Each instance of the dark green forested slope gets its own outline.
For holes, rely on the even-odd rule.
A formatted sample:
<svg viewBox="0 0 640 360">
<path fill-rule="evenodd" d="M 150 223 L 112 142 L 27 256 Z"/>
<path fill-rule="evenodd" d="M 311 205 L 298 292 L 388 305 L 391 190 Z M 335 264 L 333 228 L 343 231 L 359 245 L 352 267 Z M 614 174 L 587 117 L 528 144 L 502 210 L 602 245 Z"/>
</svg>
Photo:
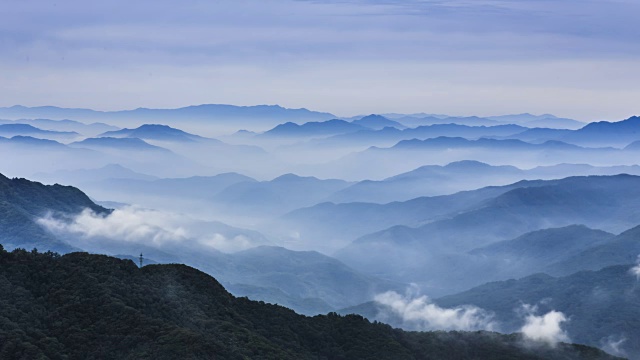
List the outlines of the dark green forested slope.
<svg viewBox="0 0 640 360">
<path fill-rule="evenodd" d="M 17 249 L 10 253 L 0 249 L 0 359 L 210 359 L 526 359 L 605 359 L 611 357 L 595 349 L 582 346 L 562 344 L 555 348 L 523 346 L 518 335 L 502 335 L 484 332 L 468 333 L 455 332 L 416 333 L 404 332 L 379 323 L 371 323 L 359 316 L 340 316 L 333 314 L 309 318 L 282 307 L 233 297 L 214 279 L 199 271 L 183 265 L 149 265 L 139 270 L 132 261 L 82 253 L 74 253 L 62 256 L 52 253 L 41 254 Z"/>
<path fill-rule="evenodd" d="M 82 192 L 76 188 L 70 186 L 54 185 L 49 186 L 23 179 L 10 179 L 0 174 L 0 241 L 8 248 L 20 247 L 46 249 L 63 252 L 73 250 L 70 246 L 56 238 L 36 223 L 36 219 L 51 212 L 57 212 L 71 214 L 77 213 L 86 208 L 104 214 L 107 210 L 95 204 Z"/>
</svg>

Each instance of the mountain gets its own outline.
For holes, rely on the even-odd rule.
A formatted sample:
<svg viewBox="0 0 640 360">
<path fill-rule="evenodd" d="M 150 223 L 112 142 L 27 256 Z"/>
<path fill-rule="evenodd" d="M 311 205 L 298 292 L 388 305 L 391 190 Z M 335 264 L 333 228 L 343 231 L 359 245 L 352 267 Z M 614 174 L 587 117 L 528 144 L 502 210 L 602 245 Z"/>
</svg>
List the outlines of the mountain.
<svg viewBox="0 0 640 360">
<path fill-rule="evenodd" d="M 543 143 L 552 140 L 557 141 L 564 138 L 567 135 L 572 133 L 572 130 L 562 129 L 557 129 L 538 127 L 540 128 L 536 128 L 528 129 L 522 132 L 515 134 L 506 136 L 498 137 L 492 137 L 498 139 L 514 139 L 532 143 Z"/>
<path fill-rule="evenodd" d="M 29 136 L 16 135 L 9 139 L 0 137 L 0 144 L 11 145 L 34 150 L 44 150 L 42 149 L 51 150 L 60 150 L 68 148 L 64 145 L 54 140 L 42 139 L 37 138 Z"/>
<path fill-rule="evenodd" d="M 0 124 L 26 124 L 44 130 L 78 133 L 87 136 L 93 136 L 107 131 L 118 130 L 117 127 L 101 123 L 95 123 L 87 124 L 77 121 L 64 119 L 62 120 L 38 119 L 20 119 L 16 120 L 0 120 Z"/>
<path fill-rule="evenodd" d="M 464 117 L 446 117 L 432 116 L 420 117 L 408 116 L 406 117 L 396 118 L 394 120 L 410 128 L 427 125 L 442 124 L 453 124 L 473 126 L 488 126 L 499 125 L 500 122 L 493 120 L 476 116 Z"/>
<path fill-rule="evenodd" d="M 44 129 L 48 130 L 63 131 L 76 132 L 86 136 L 93 136 L 108 131 L 118 130 L 117 127 L 103 123 L 97 122 L 87 124 L 77 121 L 69 120 L 65 119 L 61 120 L 39 119 L 35 119 L 31 120 L 27 119 L 16 120 L 17 123 L 26 123 Z"/>
<path fill-rule="evenodd" d="M 0 137 L 0 153 L 8 156 L 0 156 L 0 168 L 2 172 L 13 177 L 18 177 L 31 176 L 31 174 L 38 172 L 51 172 L 70 165 L 76 167 L 94 167 L 102 164 L 107 161 L 104 154 L 94 150 L 74 148 L 53 140 L 43 139 L 27 136 L 15 136 L 9 139 Z"/>
<path fill-rule="evenodd" d="M 132 151 L 145 151 L 164 152 L 169 153 L 170 151 L 161 147 L 149 144 L 141 139 L 133 138 L 98 137 L 100 138 L 90 138 L 69 144 L 69 146 L 79 148 L 85 148 L 99 150 Z"/>
<path fill-rule="evenodd" d="M 277 216 L 295 209 L 316 204 L 322 201 L 332 194 L 349 186 L 351 183 L 342 180 L 332 179 L 323 180 L 313 177 L 302 177 L 292 174 L 285 174 L 270 181 L 254 182 L 242 182 L 234 184 L 221 191 L 213 197 L 213 201 L 217 207 L 221 207 L 227 211 L 242 214 Z"/>
<path fill-rule="evenodd" d="M 30 107 L 16 106 L 0 108 L 0 118 L 12 119 L 35 118 L 43 118 L 56 120 L 67 119 L 86 121 L 101 121 L 109 123 L 120 123 L 129 125 L 133 122 L 143 124 L 149 121 L 160 122 L 168 122 L 177 125 L 181 123 L 193 122 L 223 125 L 231 121 L 237 124 L 274 125 L 286 121 L 293 121 L 299 123 L 327 120 L 335 118 L 333 114 L 312 111 L 305 109 L 290 109 L 275 105 L 239 106 L 216 104 L 204 104 L 172 109 L 154 109 L 140 108 L 132 110 L 112 111 L 99 111 L 88 109 L 76 109 L 51 106 Z"/>
<path fill-rule="evenodd" d="M 614 122 L 600 121 L 602 122 L 593 122 L 588 124 L 582 128 L 564 136 L 561 140 L 580 145 L 593 146 L 612 146 L 623 147 L 632 142 L 640 140 L 640 116 L 634 116 L 625 120 Z"/>
<path fill-rule="evenodd" d="M 31 253 L 23 251 L 8 253 L 0 248 L 1 302 L 4 308 L 0 328 L 1 350 L 4 358 L 65 358 L 74 359 L 97 358 L 105 359 L 146 358 L 162 359 L 189 358 L 357 359 L 399 359 L 436 358 L 459 359 L 608 359 L 612 357 L 598 350 L 579 345 L 561 344 L 554 348 L 535 344 L 530 347 L 520 346 L 521 336 L 482 332 L 478 333 L 451 332 L 409 333 L 378 323 L 373 324 L 359 316 L 340 316 L 334 313 L 323 316 L 305 317 L 283 307 L 233 297 L 214 279 L 196 270 L 183 265 L 149 265 L 140 269 L 132 261 L 82 253 L 64 255 Z"/>
<path fill-rule="evenodd" d="M 423 196 L 431 196 L 451 194 L 460 191 L 473 189 L 491 185 L 505 185 L 526 178 L 526 172 L 512 166 L 495 166 L 475 161 L 459 161 L 444 166 L 432 165 L 423 166 L 414 170 L 379 181 L 364 180 L 332 195 L 329 200 L 335 202 L 371 202 L 382 203 L 396 201 L 404 201 Z M 471 176 L 473 181 L 468 180 Z"/>
<path fill-rule="evenodd" d="M 206 266 L 207 272 L 213 275 L 227 284 L 240 284 L 263 288 L 276 289 L 292 298 L 309 299 L 316 299 L 329 306 L 330 310 L 336 309 L 370 300 L 378 293 L 391 290 L 399 291 L 405 288 L 405 284 L 382 280 L 374 277 L 361 274 L 335 259 L 314 251 L 292 251 L 281 247 L 265 246 L 260 246 L 228 255 L 232 265 L 219 266 L 216 262 Z M 253 299 L 275 303 L 273 298 L 260 296 Z M 312 311 L 303 313 L 318 314 Z M 246 295 L 241 292 L 236 294 Z M 287 306 L 286 302 L 281 304 Z"/>
<path fill-rule="evenodd" d="M 381 115 L 371 114 L 372 115 L 365 116 L 359 119 L 351 121 L 351 123 L 371 129 L 378 130 L 382 129 L 386 127 L 390 127 L 400 129 L 406 128 L 407 127 L 395 121 L 388 119 Z"/>
<path fill-rule="evenodd" d="M 332 176 L 331 169 L 341 169 L 348 174 L 357 174 L 358 179 L 377 179 L 386 178 L 396 174 L 409 171 L 426 164 L 444 164 L 465 160 L 472 160 L 487 163 L 497 163 L 525 168 L 555 165 L 559 163 L 584 163 L 586 158 L 593 166 L 607 166 L 634 163 L 637 153 L 609 147 L 601 148 L 588 148 L 560 141 L 551 140 L 540 143 L 530 143 L 515 139 L 504 139 L 482 138 L 471 140 L 461 137 L 448 137 L 442 136 L 436 138 L 404 140 L 390 147 L 371 147 L 363 151 L 354 152 L 328 163 L 315 166 L 315 173 L 325 176 Z M 384 164 L 385 166 L 369 166 L 373 163 Z"/>
<path fill-rule="evenodd" d="M 640 224 L 640 177 L 627 175 L 605 176 L 572 177 L 560 180 L 536 182 L 536 186 L 526 186 L 527 182 L 521 182 L 521 186 L 457 213 L 451 213 L 449 218 L 429 222 L 417 227 L 397 226 L 358 238 L 348 246 L 335 254 L 337 258 L 360 271 L 371 274 L 382 274 L 398 281 L 423 283 L 439 294 L 462 290 L 466 285 L 473 284 L 463 271 L 454 274 L 445 270 L 443 263 L 464 262 L 467 258 L 456 255 L 503 240 L 513 239 L 528 232 L 549 228 L 579 224 L 616 233 Z"/>
<path fill-rule="evenodd" d="M 150 198 L 170 203 L 175 209 L 175 203 L 178 199 L 183 200 L 201 200 L 209 202 L 209 207 L 214 196 L 229 186 L 242 182 L 256 182 L 255 179 L 236 173 L 224 173 L 213 176 L 196 176 L 184 178 L 141 179 L 134 179 L 130 177 L 122 177 L 114 176 L 94 182 L 83 183 L 82 187 L 94 193 L 102 193 L 101 198 L 107 198 L 119 201 L 127 201 L 137 203 L 144 203 L 144 198 Z"/>
<path fill-rule="evenodd" d="M 584 249 L 609 242 L 615 235 L 599 230 L 591 229 L 582 225 L 571 225 L 566 227 L 539 230 L 528 233 L 511 240 L 502 241 L 480 248 L 472 250 L 470 254 L 482 256 L 497 256 L 508 262 L 534 261 L 550 264 L 568 256 L 573 255 Z"/>
<path fill-rule="evenodd" d="M 438 149 L 443 150 L 451 148 L 476 148 L 500 150 L 514 150 L 518 151 L 535 150 L 577 150 L 584 149 L 578 146 L 558 141 L 547 141 L 541 144 L 534 144 L 512 139 L 500 140 L 483 138 L 476 140 L 469 140 L 459 137 L 442 137 L 433 138 L 433 139 L 420 140 L 414 139 L 401 141 L 390 149 Z"/>
<path fill-rule="evenodd" d="M 508 138 L 537 143 L 541 143 L 552 140 L 556 141 L 560 141 L 584 147 L 611 147 L 622 148 L 635 141 L 640 141 L 640 117 L 632 117 L 626 120 L 615 122 L 609 122 L 605 121 L 589 123 L 579 128 L 559 129 L 561 128 L 549 128 L 540 124 L 539 128 L 530 129 L 514 135 L 499 137 L 495 137 L 502 139 Z"/>
<path fill-rule="evenodd" d="M 576 120 L 563 118 L 548 118 L 544 119 L 538 119 L 526 122 L 522 125 L 532 128 L 543 128 L 566 129 L 575 130 L 584 127 L 585 123 Z"/>
<path fill-rule="evenodd" d="M 218 141 L 214 139 L 210 139 L 185 132 L 181 130 L 170 127 L 166 125 L 152 124 L 144 124 L 137 128 L 133 129 L 123 129 L 115 131 L 110 131 L 99 135 L 99 137 L 128 138 L 137 138 L 145 140 L 167 141 L 184 142 L 211 141 Z"/>
<path fill-rule="evenodd" d="M 522 114 L 491 116 L 487 118 L 504 123 L 518 124 L 526 126 L 531 128 L 536 127 L 543 127 L 557 129 L 578 129 L 586 125 L 585 123 L 571 119 L 565 118 L 560 118 L 550 114 L 534 115 L 527 113 Z"/>
<path fill-rule="evenodd" d="M 635 141 L 626 146 L 624 149 L 625 150 L 637 151 L 640 150 L 640 140 L 636 141 Z"/>
<path fill-rule="evenodd" d="M 581 252 L 570 257 L 560 260 L 554 264 L 548 266 L 545 272 L 555 275 L 565 275 L 570 274 L 579 270 L 598 270 L 607 266 L 617 265 L 630 263 L 636 260 L 637 255 L 640 254 L 640 225 L 624 232 L 604 243 L 586 249 Z"/>
<path fill-rule="evenodd" d="M 260 135 L 263 137 L 311 137 L 326 136 L 351 132 L 366 129 L 364 126 L 338 119 L 331 120 L 320 122 L 308 122 L 301 125 L 292 122 L 288 122 L 277 126 L 272 129 L 267 131 Z"/>
<path fill-rule="evenodd" d="M 40 129 L 31 125 L 25 124 L 17 124 L 11 123 L 9 124 L 0 124 L 0 136 L 11 137 L 19 135 L 22 136 L 29 136 L 41 138 L 52 139 L 72 139 L 80 135 L 75 132 L 65 132 L 45 130 Z"/>
<path fill-rule="evenodd" d="M 54 185 L 49 186 L 23 179 L 10 179 L 0 174 L 0 241 L 8 248 L 12 249 L 18 247 L 29 249 L 36 248 L 43 250 L 70 251 L 74 249 L 65 242 L 60 240 L 37 223 L 38 219 L 49 214 L 53 215 L 76 214 L 87 208 L 99 213 L 105 214 L 109 211 L 92 202 L 86 195 L 76 188 L 68 186 Z"/>
<path fill-rule="evenodd" d="M 579 258 L 584 259 L 584 251 L 590 252 L 595 248 L 610 247 L 614 240 L 615 235 L 599 230 L 591 229 L 582 225 L 571 225 L 566 227 L 539 230 L 524 234 L 514 239 L 502 241 L 470 251 L 470 255 L 484 259 L 486 263 L 493 262 L 491 274 L 487 274 L 483 280 L 487 281 L 489 277 L 493 280 L 524 276 L 539 272 L 548 272 L 560 262 L 567 264 L 567 260 Z M 596 263 L 575 264 L 564 274 L 568 274 L 583 270 L 599 269 L 612 264 L 600 262 L 601 266 Z M 624 260 L 617 263 L 628 263 L 630 259 L 627 255 Z M 479 269 L 473 273 L 479 275 Z M 631 247 L 625 249 L 630 252 Z M 475 263 L 471 259 L 470 264 Z"/>
<path fill-rule="evenodd" d="M 495 313 L 496 317 L 502 324 L 505 331 L 511 331 L 519 326 L 513 310 L 521 308 L 523 304 L 537 305 L 541 313 L 554 310 L 564 313 L 569 320 L 564 325 L 569 336 L 573 341 L 593 346 L 605 347 L 608 341 L 626 339 L 619 344 L 619 355 L 628 356 L 633 359 L 640 359 L 640 343 L 632 339 L 640 338 L 640 304 L 637 300 L 640 295 L 640 289 L 637 278 L 628 271 L 632 265 L 623 265 L 604 268 L 597 271 L 584 271 L 563 277 L 556 278 L 542 274 L 534 275 L 520 279 L 489 283 L 461 293 L 437 299 L 437 305 L 451 307 L 466 304 L 471 304 Z"/>
<path fill-rule="evenodd" d="M 453 124 L 435 124 L 400 130 L 398 127 L 387 127 L 380 129 L 369 129 L 335 135 L 324 139 L 318 139 L 311 142 L 312 145 L 321 145 L 326 147 L 335 146 L 347 147 L 355 145 L 366 146 L 391 146 L 402 140 L 424 140 L 443 136 L 450 137 L 461 137 L 469 139 L 477 139 L 483 137 L 494 137 L 507 136 L 523 132 L 526 128 L 516 125 L 476 126 L 472 126 Z"/>
<path fill-rule="evenodd" d="M 510 165 L 491 165 L 477 161 L 465 160 L 450 163 L 444 166 L 434 165 L 426 165 L 413 170 L 378 181 L 368 180 L 361 181 L 331 196 L 328 200 L 336 203 L 355 202 L 363 202 L 386 203 L 396 201 L 405 201 L 424 196 L 434 196 L 452 194 L 459 191 L 471 190 L 486 186 L 497 186 L 509 184 L 522 180 L 529 180 L 538 179 L 547 180 L 563 178 L 571 176 L 604 175 L 614 175 L 621 174 L 640 175 L 640 166 L 636 165 L 628 166 L 593 166 L 585 164 L 559 164 L 551 166 L 541 166 L 524 170 Z"/>
<path fill-rule="evenodd" d="M 292 211 L 275 220 L 269 224 L 269 229 L 276 232 L 280 238 L 291 238 L 291 245 L 302 246 L 307 249 L 320 246 L 332 252 L 348 244 L 355 239 L 372 232 L 389 228 L 395 225 L 417 226 L 437 220 L 449 218 L 453 215 L 476 207 L 483 202 L 505 193 L 512 189 L 524 186 L 531 186 L 542 185 L 543 182 L 528 181 L 500 187 L 488 187 L 444 196 L 422 197 L 406 201 L 382 204 L 358 202 L 337 204 L 329 202 L 321 203 L 313 206 Z"/>
</svg>

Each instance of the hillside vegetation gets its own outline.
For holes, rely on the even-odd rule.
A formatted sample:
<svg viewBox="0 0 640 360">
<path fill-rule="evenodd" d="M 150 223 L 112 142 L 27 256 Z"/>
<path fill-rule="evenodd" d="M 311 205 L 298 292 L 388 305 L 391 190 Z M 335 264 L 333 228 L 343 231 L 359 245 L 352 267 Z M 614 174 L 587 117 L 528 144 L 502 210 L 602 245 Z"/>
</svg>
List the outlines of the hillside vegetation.
<svg viewBox="0 0 640 360">
<path fill-rule="evenodd" d="M 414 333 L 393 329 L 388 325 L 372 323 L 360 316 L 340 316 L 334 313 L 322 316 L 305 317 L 283 307 L 231 296 L 214 278 L 185 265 L 149 265 L 139 269 L 132 261 L 77 252 L 62 256 L 49 252 L 43 254 L 19 249 L 7 253 L 0 246 L 0 359 L 211 359 L 528 359 L 606 359 L 613 358 L 597 349 L 577 345 L 561 344 L 556 348 L 523 346 L 519 336 L 482 332 L 471 333 L 451 332 Z"/>
</svg>

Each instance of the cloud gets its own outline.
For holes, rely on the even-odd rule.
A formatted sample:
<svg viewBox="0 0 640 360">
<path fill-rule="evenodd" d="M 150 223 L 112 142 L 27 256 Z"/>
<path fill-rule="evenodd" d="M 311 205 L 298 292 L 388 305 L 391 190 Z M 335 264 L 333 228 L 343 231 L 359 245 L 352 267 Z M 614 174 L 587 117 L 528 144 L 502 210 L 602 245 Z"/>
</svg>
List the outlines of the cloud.
<svg viewBox="0 0 640 360">
<path fill-rule="evenodd" d="M 453 308 L 443 308 L 435 304 L 426 296 L 415 297 L 415 294 L 408 294 L 404 296 L 393 291 L 389 291 L 375 296 L 374 300 L 378 303 L 386 306 L 392 315 L 401 317 L 403 324 L 408 328 L 420 330 L 495 330 L 497 325 L 493 320 L 493 314 L 474 306 L 461 306 Z"/>
<path fill-rule="evenodd" d="M 49 215 L 38 219 L 38 223 L 54 233 L 65 235 L 73 235 L 77 242 L 110 239 L 116 241 L 122 241 L 141 244 L 161 249 L 180 245 L 211 248 L 225 252 L 232 252 L 247 249 L 264 243 L 264 239 L 256 239 L 249 235 L 243 233 L 238 229 L 232 228 L 220 223 L 206 222 L 195 220 L 184 215 L 130 206 L 115 210 L 109 215 L 100 215 L 89 209 L 85 209 L 79 214 L 70 218 L 63 219 Z"/>
<path fill-rule="evenodd" d="M 613 355 L 622 357 L 626 357 L 627 355 L 626 351 L 623 348 L 624 343 L 626 343 L 627 339 L 624 335 L 618 335 L 616 336 L 612 335 L 607 337 L 600 340 L 600 347 L 605 351 Z"/>
<path fill-rule="evenodd" d="M 638 280 L 640 280 L 640 255 L 639 255 L 637 260 L 636 261 L 637 265 L 631 268 L 630 271 L 631 274 L 635 275 Z"/>
<path fill-rule="evenodd" d="M 561 324 L 567 321 L 567 319 L 563 313 L 553 310 L 541 316 L 534 315 L 538 310 L 537 306 L 532 306 L 524 303 L 523 308 L 523 312 L 526 314 L 525 319 L 525 323 L 519 331 L 524 335 L 525 339 L 537 342 L 542 342 L 554 346 L 559 342 L 566 342 L 570 340 L 566 332 L 561 328 Z"/>
</svg>

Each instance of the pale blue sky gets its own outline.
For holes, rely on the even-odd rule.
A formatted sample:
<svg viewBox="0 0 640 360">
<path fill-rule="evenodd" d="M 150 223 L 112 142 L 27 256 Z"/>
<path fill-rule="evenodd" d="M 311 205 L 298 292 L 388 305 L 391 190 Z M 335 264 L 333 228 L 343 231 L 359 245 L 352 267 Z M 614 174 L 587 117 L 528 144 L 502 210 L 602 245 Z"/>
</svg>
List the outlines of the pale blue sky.
<svg viewBox="0 0 640 360">
<path fill-rule="evenodd" d="M 342 1 L 236 0 L 202 1 L 81 1 L 3 0 L 0 33 L 0 106 L 19 104 L 121 109 L 139 107 L 176 107 L 202 103 L 273 104 L 327 111 L 342 115 L 378 112 L 421 112 L 486 115 L 519 112 L 548 113 L 586 120 L 623 118 L 639 113 L 640 83 L 640 1 L 546 0 L 461 1 L 411 0 L 389 1 L 361 0 Z"/>
</svg>

